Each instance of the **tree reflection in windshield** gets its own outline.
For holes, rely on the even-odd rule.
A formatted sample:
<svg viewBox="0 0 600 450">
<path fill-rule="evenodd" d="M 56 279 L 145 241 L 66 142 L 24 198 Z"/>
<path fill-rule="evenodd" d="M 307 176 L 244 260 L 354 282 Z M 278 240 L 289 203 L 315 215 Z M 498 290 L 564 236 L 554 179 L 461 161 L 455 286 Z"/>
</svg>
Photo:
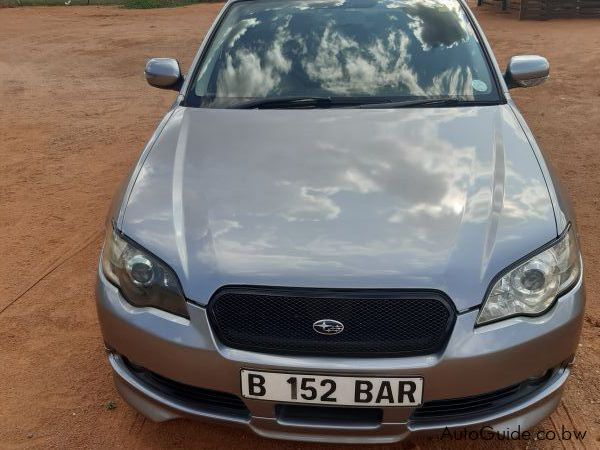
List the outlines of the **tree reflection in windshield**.
<svg viewBox="0 0 600 450">
<path fill-rule="evenodd" d="M 198 106 L 224 106 L 243 100 L 268 97 L 311 96 L 388 98 L 393 100 L 437 96 L 460 97 L 469 100 L 498 100 L 486 60 L 472 28 L 458 2 L 454 0 L 346 0 L 327 1 L 257 0 L 232 4 L 207 51 L 194 87 L 191 104 Z"/>
</svg>

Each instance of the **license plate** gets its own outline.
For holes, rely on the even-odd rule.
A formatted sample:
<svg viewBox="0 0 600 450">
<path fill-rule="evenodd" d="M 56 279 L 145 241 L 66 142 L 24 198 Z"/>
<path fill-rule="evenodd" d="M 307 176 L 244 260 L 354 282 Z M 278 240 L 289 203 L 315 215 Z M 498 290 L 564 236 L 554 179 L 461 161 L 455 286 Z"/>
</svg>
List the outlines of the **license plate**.
<svg viewBox="0 0 600 450">
<path fill-rule="evenodd" d="M 419 406 L 422 402 L 423 379 L 418 377 L 402 378 L 308 375 L 304 374 L 267 372 L 247 370 L 243 369 L 241 373 L 241 385 L 243 398 L 292 403 L 304 403 L 324 405 L 385 407 L 396 407 Z"/>
</svg>

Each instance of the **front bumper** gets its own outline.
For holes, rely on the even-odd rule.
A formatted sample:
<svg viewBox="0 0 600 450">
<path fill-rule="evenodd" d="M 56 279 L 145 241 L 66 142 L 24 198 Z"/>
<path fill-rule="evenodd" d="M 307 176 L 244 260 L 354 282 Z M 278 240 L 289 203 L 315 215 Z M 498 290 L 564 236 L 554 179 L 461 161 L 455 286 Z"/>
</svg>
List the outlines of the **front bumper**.
<svg viewBox="0 0 600 450">
<path fill-rule="evenodd" d="M 349 358 L 271 355 L 233 349 L 221 345 L 212 334 L 205 309 L 189 303 L 190 321 L 150 308 L 136 308 L 127 303 L 116 288 L 99 273 L 97 300 L 99 318 L 119 392 L 131 405 L 153 420 L 161 421 L 182 417 L 193 417 L 223 421 L 250 427 L 256 433 L 268 437 L 309 441 L 359 443 L 377 442 L 382 443 L 398 441 L 413 433 L 440 433 L 446 428 L 475 428 L 490 424 L 498 431 L 530 428 L 552 412 L 558 404 L 563 386 L 570 371 L 565 365 L 575 353 L 579 339 L 585 301 L 582 282 L 561 298 L 549 313 L 537 318 L 515 318 L 474 329 L 476 310 L 458 315 L 452 335 L 445 349 L 434 355 L 396 358 Z M 343 374 L 399 377 L 420 376 L 425 379 L 423 397 L 425 401 L 459 398 L 489 393 L 524 381 L 553 368 L 552 374 L 535 393 L 501 408 L 465 418 L 421 422 L 411 421 L 412 408 L 384 408 L 381 423 L 349 426 L 312 422 L 291 422 L 283 420 L 272 403 L 256 400 L 243 400 L 250 414 L 246 417 L 207 410 L 144 385 L 125 362 L 123 356 L 133 363 L 176 382 L 240 396 L 240 372 L 241 368 L 289 372 Z"/>
</svg>

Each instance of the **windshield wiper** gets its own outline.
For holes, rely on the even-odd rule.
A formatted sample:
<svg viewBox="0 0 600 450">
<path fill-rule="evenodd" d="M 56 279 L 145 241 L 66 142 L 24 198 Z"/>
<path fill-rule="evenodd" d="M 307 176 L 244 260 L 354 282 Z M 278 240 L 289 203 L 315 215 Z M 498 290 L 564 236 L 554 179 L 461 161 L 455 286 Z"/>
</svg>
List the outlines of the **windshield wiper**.
<svg viewBox="0 0 600 450">
<path fill-rule="evenodd" d="M 441 106 L 478 105 L 491 104 L 494 102 L 488 102 L 465 100 L 457 97 L 439 98 L 429 98 L 398 101 L 389 100 L 383 102 L 379 99 L 375 101 L 365 103 L 365 98 L 341 97 L 296 96 L 290 96 L 286 97 L 272 97 L 262 98 L 245 101 L 228 106 L 231 109 L 251 109 L 304 108 L 327 107 L 350 107 L 382 109 L 391 108 L 406 108 L 426 106 Z"/>
<path fill-rule="evenodd" d="M 317 107 L 326 105 L 330 105 L 335 101 L 330 97 L 320 97 L 298 96 L 294 96 L 292 97 L 271 97 L 256 99 L 234 104 L 228 107 L 232 109 L 278 108 L 290 108 Z"/>
<path fill-rule="evenodd" d="M 365 103 L 358 106 L 360 108 L 379 108 L 383 109 L 392 108 L 407 108 L 425 106 L 456 106 L 464 104 L 478 104 L 478 102 L 472 102 L 463 100 L 459 98 L 430 98 L 426 99 L 421 99 L 401 101 L 390 101 L 378 103 Z"/>
</svg>

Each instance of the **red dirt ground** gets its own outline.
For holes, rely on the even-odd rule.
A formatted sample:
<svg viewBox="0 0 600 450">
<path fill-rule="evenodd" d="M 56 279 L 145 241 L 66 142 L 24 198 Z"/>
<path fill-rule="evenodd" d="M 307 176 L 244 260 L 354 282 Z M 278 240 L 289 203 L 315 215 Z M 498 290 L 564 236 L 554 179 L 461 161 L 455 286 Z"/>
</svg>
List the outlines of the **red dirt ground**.
<svg viewBox="0 0 600 450">
<path fill-rule="evenodd" d="M 118 447 L 141 448 L 182 447 L 209 448 L 312 448 L 316 446 L 264 440 L 246 431 L 189 421 L 154 424 L 144 419 L 119 398 L 113 386 L 97 322 L 93 293 L 96 267 L 108 204 L 121 179 L 125 177 L 174 95 L 149 88 L 141 76 L 145 60 L 152 56 L 177 56 L 186 68 L 221 4 L 203 4 L 183 8 L 140 11 L 126 10 L 114 7 L 73 7 L 0 9 L 0 234 L 0 388 L 0 448 L 101 448 Z M 513 92 L 517 101 L 575 203 L 585 256 L 588 305 L 582 341 L 573 373 L 558 411 L 539 426 L 547 430 L 565 428 L 587 430 L 588 434 L 583 443 L 549 441 L 501 443 L 450 443 L 433 439 L 417 439 L 394 448 L 491 448 L 495 445 L 514 448 L 595 448 L 600 438 L 600 308 L 596 300 L 600 290 L 600 184 L 600 20 L 556 20 L 545 22 L 522 22 L 489 6 L 477 13 L 502 66 L 512 54 L 540 53 L 548 57 L 552 65 L 552 79 L 539 88 Z M 111 400 L 117 404 L 115 410 L 105 407 Z"/>
</svg>

